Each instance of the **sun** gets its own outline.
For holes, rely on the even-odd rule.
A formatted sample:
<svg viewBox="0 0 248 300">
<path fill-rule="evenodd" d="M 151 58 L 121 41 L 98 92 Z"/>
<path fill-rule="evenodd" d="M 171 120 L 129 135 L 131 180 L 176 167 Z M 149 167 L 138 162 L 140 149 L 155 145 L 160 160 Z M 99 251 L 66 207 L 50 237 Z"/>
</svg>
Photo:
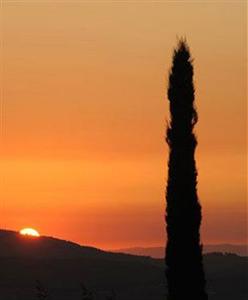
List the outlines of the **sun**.
<svg viewBox="0 0 248 300">
<path fill-rule="evenodd" d="M 32 228 L 24 228 L 20 230 L 20 234 L 22 235 L 26 235 L 35 237 L 39 237 L 40 235 L 38 231 Z"/>
</svg>

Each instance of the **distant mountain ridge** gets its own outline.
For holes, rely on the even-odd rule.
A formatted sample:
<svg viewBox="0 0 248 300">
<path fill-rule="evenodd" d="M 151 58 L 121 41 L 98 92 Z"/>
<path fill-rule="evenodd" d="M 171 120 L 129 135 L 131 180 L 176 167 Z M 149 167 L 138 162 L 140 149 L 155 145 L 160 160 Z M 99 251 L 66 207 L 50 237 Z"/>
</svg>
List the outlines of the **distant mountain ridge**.
<svg viewBox="0 0 248 300">
<path fill-rule="evenodd" d="M 203 250 L 204 254 L 217 252 L 220 253 L 231 253 L 236 254 L 240 256 L 248 256 L 248 246 L 246 245 L 223 244 L 214 244 L 212 245 L 204 245 Z M 113 250 L 118 253 L 118 252 L 130 254 L 134 255 L 149 256 L 155 258 L 162 258 L 164 257 L 165 249 L 164 247 L 132 247 L 130 248 L 124 248 Z"/>
</svg>

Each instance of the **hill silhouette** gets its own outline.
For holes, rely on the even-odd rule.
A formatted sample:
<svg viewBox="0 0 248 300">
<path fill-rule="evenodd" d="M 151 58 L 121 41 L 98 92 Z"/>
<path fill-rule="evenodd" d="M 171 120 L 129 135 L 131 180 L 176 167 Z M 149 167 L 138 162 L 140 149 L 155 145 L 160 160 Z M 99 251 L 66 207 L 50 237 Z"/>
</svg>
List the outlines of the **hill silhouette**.
<svg viewBox="0 0 248 300">
<path fill-rule="evenodd" d="M 75 243 L 50 237 L 33 238 L 22 236 L 18 232 L 0 230 L 0 299 L 9 300 L 36 300 L 35 289 L 36 280 L 40 280 L 49 292 L 49 300 L 72 300 L 81 299 L 80 283 L 83 283 L 94 292 L 96 300 L 105 299 L 112 289 L 116 292 L 118 300 L 146 300 L 150 299 L 157 300 L 165 299 L 166 287 L 164 280 L 164 261 L 159 259 L 153 259 L 149 257 L 107 252 L 91 247 L 81 246 Z M 203 256 L 209 284 L 208 288 L 210 300 L 243 300 L 247 298 L 247 274 L 248 258 L 235 255 L 214 253 Z"/>
<path fill-rule="evenodd" d="M 80 246 L 79 244 L 69 241 L 62 240 L 57 238 L 44 236 L 36 237 L 28 236 L 24 236 L 14 231 L 4 230 L 0 230 L 0 244 L 1 242 L 0 255 L 2 257 L 16 257 L 43 258 L 68 259 L 83 258 L 102 258 L 100 257 L 116 259 L 118 258 L 125 259 L 131 259 L 134 257 L 132 255 L 117 253 L 117 255 L 113 253 L 104 251 L 93 247 L 85 246 Z"/>
<path fill-rule="evenodd" d="M 248 256 L 248 246 L 240 244 L 241 245 L 227 244 L 209 244 L 203 246 L 203 253 L 207 254 L 208 253 L 212 253 L 216 252 L 226 254 L 224 253 L 229 253 L 236 254 L 240 256 Z M 114 251 L 119 252 L 135 255 L 146 256 L 150 256 L 154 258 L 162 258 L 164 257 L 165 247 L 133 247 L 129 248 L 121 248 Z"/>
</svg>

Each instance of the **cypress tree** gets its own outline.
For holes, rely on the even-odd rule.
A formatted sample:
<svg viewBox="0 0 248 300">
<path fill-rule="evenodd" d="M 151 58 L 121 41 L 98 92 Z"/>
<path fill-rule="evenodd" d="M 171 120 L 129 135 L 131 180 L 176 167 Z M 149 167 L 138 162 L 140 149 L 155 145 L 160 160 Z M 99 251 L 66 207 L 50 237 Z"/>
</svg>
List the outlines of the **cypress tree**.
<svg viewBox="0 0 248 300">
<path fill-rule="evenodd" d="M 198 200 L 197 191 L 197 172 L 194 154 L 197 143 L 193 130 L 198 118 L 194 103 L 193 65 L 189 49 L 185 40 L 180 40 L 174 52 L 172 67 L 169 76 L 168 98 L 171 117 L 167 130 L 166 140 L 169 148 L 168 177 L 166 195 L 167 208 L 166 209 L 167 236 L 166 257 L 166 273 L 168 288 L 168 300 L 181 300 L 185 299 L 198 300 L 207 300 L 207 295 L 205 289 L 205 278 L 202 260 L 202 247 L 200 243 L 201 206 Z"/>
</svg>

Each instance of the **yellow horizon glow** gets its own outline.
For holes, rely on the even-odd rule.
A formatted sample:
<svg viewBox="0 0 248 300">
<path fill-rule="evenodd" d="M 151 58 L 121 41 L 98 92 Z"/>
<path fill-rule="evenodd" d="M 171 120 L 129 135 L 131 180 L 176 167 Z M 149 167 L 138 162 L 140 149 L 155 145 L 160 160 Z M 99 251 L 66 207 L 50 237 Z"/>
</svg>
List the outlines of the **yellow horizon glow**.
<svg viewBox="0 0 248 300">
<path fill-rule="evenodd" d="M 24 228 L 20 230 L 20 234 L 23 235 L 27 236 L 40 237 L 40 235 L 38 231 L 32 228 Z"/>
</svg>

